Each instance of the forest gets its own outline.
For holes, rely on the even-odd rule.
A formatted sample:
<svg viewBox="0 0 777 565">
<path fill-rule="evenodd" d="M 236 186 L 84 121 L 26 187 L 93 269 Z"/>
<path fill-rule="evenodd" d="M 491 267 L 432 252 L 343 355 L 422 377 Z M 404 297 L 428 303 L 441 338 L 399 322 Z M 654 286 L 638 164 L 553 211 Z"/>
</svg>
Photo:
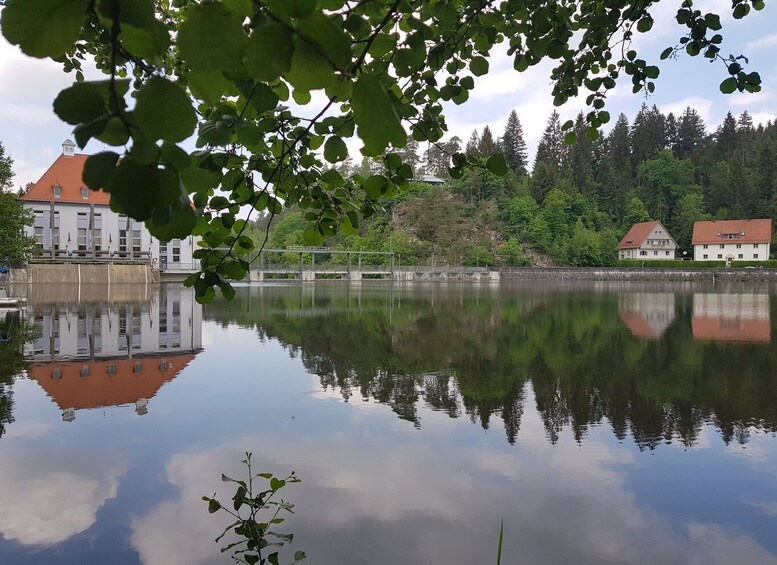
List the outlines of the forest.
<svg viewBox="0 0 777 565">
<path fill-rule="evenodd" d="M 466 142 L 457 137 L 424 147 L 411 139 L 399 155 L 414 168 L 414 183 L 403 193 L 384 202 L 383 209 L 362 223 L 353 233 L 327 238 L 326 247 L 365 251 L 395 251 L 403 264 L 516 266 L 537 265 L 608 266 L 617 263 L 617 243 L 634 222 L 660 220 L 678 243 L 678 258 L 685 251 L 692 255 L 691 241 L 694 221 L 751 218 L 777 218 L 777 123 L 756 124 L 746 110 L 737 117 L 730 112 L 713 132 L 695 109 L 688 106 L 681 115 L 664 114 L 654 105 L 643 104 L 636 116 L 619 115 L 610 131 L 593 140 L 582 113 L 571 124 L 563 124 L 557 111 L 549 117 L 533 163 L 528 162 L 527 146 L 518 113 L 513 110 L 501 135 L 495 134 L 488 126 L 474 131 Z M 253 236 L 261 244 L 267 232 L 269 249 L 305 244 L 306 213 L 292 209 L 272 219 L 265 217 L 254 223 Z M 503 177 L 492 174 L 484 166 L 450 177 L 450 156 L 461 151 L 484 162 L 497 153 L 503 154 L 510 170 Z M 338 169 L 341 174 L 365 178 L 383 172 L 384 162 L 365 158 L 358 164 L 346 160 Z M 445 182 L 441 187 L 421 182 L 428 174 Z M 386 259 L 374 255 L 375 264 Z"/>
</svg>

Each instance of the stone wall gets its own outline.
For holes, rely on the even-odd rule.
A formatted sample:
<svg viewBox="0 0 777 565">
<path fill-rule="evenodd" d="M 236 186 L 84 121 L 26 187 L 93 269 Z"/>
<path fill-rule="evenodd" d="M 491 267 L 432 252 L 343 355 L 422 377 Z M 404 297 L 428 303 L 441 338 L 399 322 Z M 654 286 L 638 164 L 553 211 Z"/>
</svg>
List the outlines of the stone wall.
<svg viewBox="0 0 777 565">
<path fill-rule="evenodd" d="M 26 268 L 12 269 L 9 276 L 9 283 L 15 284 L 139 284 L 159 283 L 159 272 L 151 269 L 150 265 L 106 264 L 30 264 Z"/>
<path fill-rule="evenodd" d="M 777 269 L 754 268 L 718 269 L 707 268 L 693 269 L 661 268 L 607 268 L 603 267 L 595 268 L 511 268 L 502 268 L 502 278 L 508 280 L 584 280 L 649 281 L 777 281 Z"/>
</svg>

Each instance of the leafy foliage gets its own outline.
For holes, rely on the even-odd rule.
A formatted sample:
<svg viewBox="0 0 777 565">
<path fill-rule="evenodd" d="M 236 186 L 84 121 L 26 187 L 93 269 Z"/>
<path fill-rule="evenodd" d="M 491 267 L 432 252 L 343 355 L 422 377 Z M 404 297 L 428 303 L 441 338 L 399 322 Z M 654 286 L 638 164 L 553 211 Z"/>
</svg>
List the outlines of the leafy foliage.
<svg viewBox="0 0 777 565">
<path fill-rule="evenodd" d="M 660 71 L 630 48 L 634 36 L 651 30 L 656 2 L 562 2 L 531 4 L 482 0 L 384 0 L 361 2 L 348 0 L 262 1 L 234 0 L 102 0 L 8 0 L 0 22 L 4 36 L 29 56 L 62 61 L 65 71 L 76 71 L 76 84 L 59 95 L 54 111 L 74 127 L 75 142 L 82 148 L 92 139 L 129 149 L 112 168 L 101 161 L 101 174 L 89 186 L 110 192 L 114 208 L 146 221 L 151 233 L 161 239 L 196 234 L 204 246 L 195 253 L 203 272 L 187 281 L 202 302 L 212 298 L 215 286 L 231 295 L 229 281 L 249 269 L 246 257 L 256 246 L 246 233 L 248 223 L 236 218 L 242 210 L 276 215 L 284 206 L 309 210 L 311 227 L 304 232 L 307 243 L 316 244 L 353 224 L 353 216 L 370 217 L 379 207 L 381 198 L 394 196 L 406 188 L 413 172 L 396 152 L 404 146 L 409 132 L 417 142 L 439 143 L 447 129 L 443 112 L 444 102 L 465 103 L 478 78 L 489 71 L 488 57 L 497 44 L 506 44 L 517 73 L 548 59 L 554 60 L 552 95 L 557 106 L 587 91 L 584 135 L 593 140 L 610 117 L 604 108 L 607 95 L 625 73 L 636 91 L 653 91 Z M 721 56 L 720 15 L 693 10 L 691 2 L 681 2 L 676 19 L 685 34 L 663 54 L 664 59 L 681 51 L 724 62 L 726 76 L 721 91 L 759 91 L 761 77 L 744 69 L 744 58 Z M 387 174 L 345 176 L 327 169 L 324 161 L 347 161 L 345 140 L 356 136 L 362 141 L 362 155 L 383 159 Z M 91 57 L 110 79 L 83 83 L 82 61 Z M 454 179 L 479 161 L 454 152 L 449 171 Z M 763 7 L 763 2 L 734 1 L 732 12 L 737 19 Z M 198 150 L 188 154 L 177 144 L 194 134 Z M 491 173 L 505 172 L 503 158 L 486 163 Z M 309 111 L 305 107 L 323 99 L 324 103 Z M 290 99 L 303 110 L 290 110 Z"/>
<path fill-rule="evenodd" d="M 252 565 L 279 565 L 279 552 L 273 550 L 293 541 L 293 534 L 281 534 L 275 531 L 274 527 L 284 522 L 285 518 L 279 516 L 283 513 L 293 513 L 294 506 L 282 499 L 276 500 L 277 493 L 288 484 L 300 483 L 300 479 L 293 472 L 283 480 L 268 473 L 253 474 L 251 461 L 252 453 L 246 453 L 246 459 L 241 462 L 247 467 L 248 481 L 236 480 L 222 474 L 222 481 L 238 485 L 231 504 L 225 505 L 214 497 L 203 496 L 202 500 L 208 503 L 208 512 L 213 513 L 222 511 L 230 515 L 234 520 L 215 541 L 218 543 L 231 529 L 239 541 L 232 542 L 221 549 L 222 553 L 230 552 L 234 562 Z M 254 482 L 260 479 L 268 481 L 269 488 L 256 493 Z M 292 565 L 305 559 L 305 552 L 297 551 L 294 555 Z"/>
<path fill-rule="evenodd" d="M 24 209 L 14 193 L 0 192 L 0 213 L 3 220 L 0 224 L 0 258 L 4 263 L 19 264 L 25 263 L 30 256 L 34 254 L 36 248 L 34 239 L 25 234 L 25 228 L 33 224 L 33 216 L 31 211 Z"/>
</svg>

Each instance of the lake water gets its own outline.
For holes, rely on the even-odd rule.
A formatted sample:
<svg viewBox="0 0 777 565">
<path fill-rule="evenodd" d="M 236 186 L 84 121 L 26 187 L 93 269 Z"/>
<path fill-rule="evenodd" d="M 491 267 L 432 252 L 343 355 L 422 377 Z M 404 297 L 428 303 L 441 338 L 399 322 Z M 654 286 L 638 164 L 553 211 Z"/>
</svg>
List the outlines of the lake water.
<svg viewBox="0 0 777 565">
<path fill-rule="evenodd" d="M 293 469 L 303 481 L 282 490 L 297 512 L 278 529 L 296 535 L 289 551 L 304 550 L 311 564 L 495 564 L 500 524 L 504 520 L 503 563 L 673 563 L 777 564 L 777 349 L 775 342 L 777 286 L 745 285 L 571 283 L 563 285 L 539 281 L 532 284 L 321 284 L 241 287 L 232 303 L 219 299 L 203 308 L 182 288 L 33 288 L 25 317 L 0 317 L 0 564 L 169 564 L 230 563 L 213 540 L 228 523 L 221 513 L 209 514 L 202 495 L 230 498 L 234 490 L 220 480 L 222 472 L 242 479 L 244 452 L 253 452 L 254 469 L 284 476 Z"/>
</svg>

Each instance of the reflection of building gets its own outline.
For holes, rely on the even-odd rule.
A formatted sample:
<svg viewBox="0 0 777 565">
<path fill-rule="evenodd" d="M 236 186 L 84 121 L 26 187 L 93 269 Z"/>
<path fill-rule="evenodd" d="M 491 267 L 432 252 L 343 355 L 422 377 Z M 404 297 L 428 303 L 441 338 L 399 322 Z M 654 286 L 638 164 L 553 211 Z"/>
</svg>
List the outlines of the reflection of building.
<svg viewBox="0 0 777 565">
<path fill-rule="evenodd" d="M 146 414 L 147 402 L 165 382 L 172 380 L 194 357 L 201 348 L 202 307 L 194 301 L 193 292 L 179 288 L 164 289 L 148 303 L 79 304 L 74 306 L 45 305 L 28 307 L 28 314 L 41 333 L 40 337 L 27 347 L 26 354 L 32 363 L 29 373 L 63 410 L 63 419 L 69 421 L 75 417 L 75 410 L 95 407 L 134 404 L 138 414 Z"/>
<path fill-rule="evenodd" d="M 20 197 L 24 208 L 34 214 L 34 222 L 27 233 L 36 240 L 43 258 L 62 260 L 80 259 L 112 261 L 117 260 L 143 260 L 166 269 L 190 268 L 194 260 L 192 256 L 195 246 L 194 238 L 174 239 L 169 242 L 161 242 L 151 236 L 144 224 L 125 215 L 113 212 L 109 206 L 109 196 L 106 192 L 89 190 L 82 181 L 83 167 L 89 155 L 75 154 L 75 144 L 68 140 L 63 145 L 63 152 L 54 162 L 37 183 L 29 185 L 27 192 Z"/>
<path fill-rule="evenodd" d="M 755 260 L 760 261 L 769 259 L 772 234 L 772 219 L 753 219 L 749 220 L 702 221 L 695 221 L 692 242 L 694 249 L 694 260 L 699 261 L 724 261 Z"/>
<path fill-rule="evenodd" d="M 770 307 L 768 294 L 732 294 L 698 293 L 694 295 L 693 305 L 692 330 L 694 338 L 702 340 L 713 340 L 743 342 L 759 342 L 766 343 L 770 342 Z"/>
<path fill-rule="evenodd" d="M 674 259 L 677 245 L 662 224 L 656 221 L 636 223 L 632 227 L 619 243 L 619 259 L 655 260 L 668 259 Z"/>
<path fill-rule="evenodd" d="M 646 339 L 658 339 L 672 323 L 675 317 L 675 298 L 673 293 L 625 293 L 619 295 L 619 315 L 624 323 L 635 337 Z"/>
</svg>

